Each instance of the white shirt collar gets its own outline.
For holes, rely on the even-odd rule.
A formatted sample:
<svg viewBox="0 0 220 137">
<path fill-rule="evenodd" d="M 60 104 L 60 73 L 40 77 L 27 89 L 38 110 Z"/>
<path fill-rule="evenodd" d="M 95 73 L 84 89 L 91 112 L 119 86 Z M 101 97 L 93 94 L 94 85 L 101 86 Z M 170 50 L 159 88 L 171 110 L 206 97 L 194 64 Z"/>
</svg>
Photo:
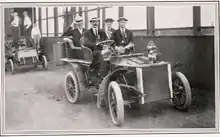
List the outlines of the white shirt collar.
<svg viewBox="0 0 220 137">
<path fill-rule="evenodd" d="M 126 28 L 120 28 L 121 32 L 122 31 L 124 30 L 125 33 L 125 29 Z"/>
<path fill-rule="evenodd" d="M 92 27 L 94 33 L 96 36 L 96 29 L 98 34 L 98 28 L 94 28 Z"/>
<path fill-rule="evenodd" d="M 79 29 L 81 28 L 77 28 L 82 35 L 83 28 Z"/>
</svg>

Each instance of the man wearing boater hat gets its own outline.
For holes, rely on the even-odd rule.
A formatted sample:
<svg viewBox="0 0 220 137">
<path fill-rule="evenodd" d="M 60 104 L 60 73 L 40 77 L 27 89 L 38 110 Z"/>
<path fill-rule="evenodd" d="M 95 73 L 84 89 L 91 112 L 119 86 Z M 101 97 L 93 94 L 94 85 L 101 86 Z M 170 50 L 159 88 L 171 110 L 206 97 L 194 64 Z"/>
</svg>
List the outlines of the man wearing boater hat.
<svg viewBox="0 0 220 137">
<path fill-rule="evenodd" d="M 73 42 L 74 46 L 79 47 L 81 47 L 80 40 L 80 38 L 85 34 L 83 33 L 87 30 L 83 28 L 83 18 L 80 16 L 76 16 L 74 21 L 73 24 L 73 26 L 74 24 L 76 28 L 71 30 L 70 28 L 69 31 L 64 33 L 63 36 L 72 36 L 72 38 L 71 38 Z"/>
<path fill-rule="evenodd" d="M 84 44 L 85 46 L 90 48 L 93 51 L 97 50 L 97 48 L 96 44 L 101 41 L 103 41 L 107 39 L 107 37 L 104 31 L 98 28 L 98 26 L 100 22 L 99 18 L 94 17 L 94 18 L 91 19 L 90 22 L 92 26 L 89 30 L 84 33 L 84 39 L 85 37 Z"/>
<path fill-rule="evenodd" d="M 133 35 L 132 31 L 127 29 L 126 26 L 126 24 L 128 20 L 124 17 L 120 17 L 118 20 L 119 25 L 119 29 L 115 31 L 115 32 L 112 37 L 112 38 L 115 42 L 116 45 L 115 48 L 117 50 L 121 53 L 124 54 L 128 54 L 132 52 L 134 52 Z"/>
<path fill-rule="evenodd" d="M 112 18 L 106 18 L 105 21 L 106 27 L 105 32 L 107 36 L 107 37 L 109 40 L 112 39 L 112 36 L 115 31 L 116 30 L 112 28 L 112 25 L 114 21 Z"/>
<path fill-rule="evenodd" d="M 106 35 L 105 31 L 102 30 L 98 28 L 99 23 L 100 19 L 95 17 L 91 19 L 90 22 L 92 26 L 89 30 L 84 33 L 84 46 L 85 46 L 91 49 L 93 53 L 93 61 L 91 66 L 91 70 L 97 71 L 101 73 L 102 73 L 102 70 L 101 70 L 104 63 L 103 59 L 102 58 L 101 53 L 102 49 L 96 45 L 98 42 L 103 41 L 108 39 Z"/>
</svg>

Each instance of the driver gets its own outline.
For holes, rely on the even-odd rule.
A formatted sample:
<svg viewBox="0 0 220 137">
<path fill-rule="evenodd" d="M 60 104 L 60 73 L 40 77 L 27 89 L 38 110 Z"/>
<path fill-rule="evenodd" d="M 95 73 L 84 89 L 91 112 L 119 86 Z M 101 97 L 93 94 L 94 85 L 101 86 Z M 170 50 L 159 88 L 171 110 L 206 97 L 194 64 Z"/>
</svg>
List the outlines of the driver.
<svg viewBox="0 0 220 137">
<path fill-rule="evenodd" d="M 98 27 L 100 22 L 99 18 L 95 17 L 90 20 L 90 22 L 92 27 L 87 31 L 84 34 L 84 38 L 83 45 L 91 49 L 93 54 L 93 61 L 91 65 L 91 70 L 89 71 L 95 71 L 100 72 L 101 76 L 104 77 L 105 73 L 103 69 L 104 67 L 105 69 L 105 62 L 102 57 L 102 48 L 97 47 L 97 43 L 108 39 L 106 35 L 105 31 L 102 30 Z"/>
<path fill-rule="evenodd" d="M 119 25 L 119 29 L 114 32 L 116 33 L 114 33 L 112 38 L 115 42 L 116 46 L 115 44 L 115 49 L 120 53 L 124 54 L 128 54 L 132 52 L 134 52 L 133 41 L 133 35 L 132 31 L 127 29 L 126 26 L 126 24 L 128 20 L 124 17 L 120 17 L 118 20 Z"/>
</svg>

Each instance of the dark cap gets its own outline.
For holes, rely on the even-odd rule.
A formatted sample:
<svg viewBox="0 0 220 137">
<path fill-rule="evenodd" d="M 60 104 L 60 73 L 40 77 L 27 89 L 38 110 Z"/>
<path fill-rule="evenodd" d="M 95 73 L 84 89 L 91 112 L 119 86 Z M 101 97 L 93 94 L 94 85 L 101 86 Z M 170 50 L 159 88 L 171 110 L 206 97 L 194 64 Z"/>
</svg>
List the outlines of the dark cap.
<svg viewBox="0 0 220 137">
<path fill-rule="evenodd" d="M 107 18 L 106 17 L 105 22 L 113 22 L 115 21 L 111 18 Z"/>
<path fill-rule="evenodd" d="M 128 19 L 124 17 L 120 17 L 118 20 L 118 22 L 121 21 L 128 21 Z"/>
</svg>

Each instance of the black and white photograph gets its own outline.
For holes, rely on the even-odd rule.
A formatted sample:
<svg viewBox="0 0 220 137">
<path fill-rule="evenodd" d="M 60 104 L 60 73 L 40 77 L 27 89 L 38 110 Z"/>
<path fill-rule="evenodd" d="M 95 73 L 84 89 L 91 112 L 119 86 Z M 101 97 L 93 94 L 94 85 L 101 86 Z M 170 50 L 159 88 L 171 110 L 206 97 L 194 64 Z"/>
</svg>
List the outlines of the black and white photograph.
<svg viewBox="0 0 220 137">
<path fill-rule="evenodd" d="M 18 135 L 23 134 L 41 135 L 48 134 L 87 134 L 91 133 L 120 134 L 157 132 L 203 132 L 210 131 L 217 132 L 218 127 L 219 103 L 219 24 L 219 2 L 213 2 L 137 2 L 97 2 L 78 2 L 45 3 L 41 2 L 23 3 L 2 3 L 2 24 L 1 69 L 1 81 L 2 111 L 1 130 L 2 134 Z"/>
</svg>

